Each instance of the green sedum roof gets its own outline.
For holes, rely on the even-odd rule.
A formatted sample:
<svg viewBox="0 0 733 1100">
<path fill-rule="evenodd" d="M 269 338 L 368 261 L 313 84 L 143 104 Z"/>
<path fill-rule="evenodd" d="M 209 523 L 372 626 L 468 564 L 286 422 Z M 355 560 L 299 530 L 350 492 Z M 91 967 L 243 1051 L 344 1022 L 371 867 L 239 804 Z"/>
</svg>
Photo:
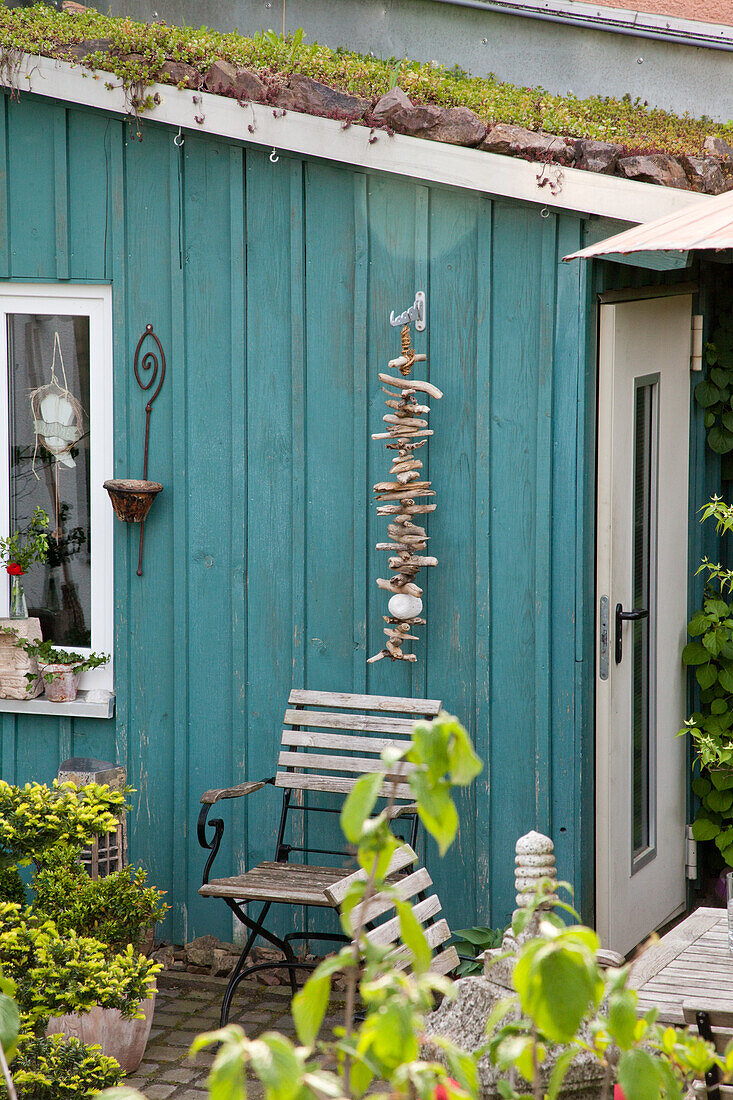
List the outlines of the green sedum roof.
<svg viewBox="0 0 733 1100">
<path fill-rule="evenodd" d="M 221 33 L 205 28 L 177 27 L 106 16 L 91 10 L 59 13 L 41 4 L 30 8 L 0 9 L 1 62 L 6 76 L 19 52 L 73 59 L 67 49 L 87 39 L 111 39 L 111 48 L 90 54 L 82 64 L 116 74 L 131 85 L 148 84 L 158 79 L 159 66 L 167 59 L 186 62 L 204 74 L 214 60 L 221 58 L 252 69 L 269 78 L 299 72 L 338 89 L 375 100 L 397 82 L 415 103 L 470 107 L 485 123 L 507 122 L 554 133 L 617 142 L 634 151 L 700 154 L 704 137 L 714 133 L 733 140 L 733 123 L 674 114 L 626 97 L 619 99 L 597 96 L 581 99 L 573 95 L 553 95 L 540 88 L 521 87 L 488 77 L 473 77 L 457 68 L 451 70 L 428 63 L 375 59 L 338 48 L 303 43 L 301 34 L 284 38 L 268 32 L 249 37 L 236 33 Z"/>
</svg>

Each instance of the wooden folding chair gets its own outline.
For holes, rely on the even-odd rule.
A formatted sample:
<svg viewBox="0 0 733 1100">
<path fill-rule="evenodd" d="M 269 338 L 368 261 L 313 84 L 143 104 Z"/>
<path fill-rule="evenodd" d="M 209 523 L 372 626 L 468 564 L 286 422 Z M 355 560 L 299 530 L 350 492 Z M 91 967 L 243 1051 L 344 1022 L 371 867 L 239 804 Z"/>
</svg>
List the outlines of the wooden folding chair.
<svg viewBox="0 0 733 1100">
<path fill-rule="evenodd" d="M 264 926 L 272 904 L 302 905 L 338 910 L 351 876 L 345 866 L 318 866 L 307 863 L 308 855 L 350 856 L 344 848 L 324 849 L 290 843 L 285 839 L 292 814 L 339 814 L 340 808 L 310 805 L 297 792 L 349 793 L 360 774 L 381 769 L 380 752 L 391 743 L 402 746 L 409 741 L 415 719 L 433 719 L 441 709 L 441 701 L 299 690 L 291 691 L 285 717 L 276 774 L 270 778 L 204 793 L 198 824 L 198 842 L 210 852 L 204 868 L 201 896 L 222 898 L 250 933 L 229 982 L 222 1002 L 221 1023 L 226 1023 L 234 993 L 240 982 L 259 969 L 287 967 L 292 988 L 296 992 L 296 971 L 314 965 L 297 961 L 290 942 L 300 940 L 346 941 L 342 934 L 331 932 L 291 932 L 281 938 Z M 282 807 L 273 860 L 262 863 L 240 875 L 209 881 L 209 874 L 223 837 L 224 823 L 221 819 L 206 820 L 212 805 L 222 800 L 249 795 L 270 783 L 283 789 Z M 399 890 L 404 898 L 416 897 L 415 912 L 428 930 L 429 943 L 439 951 L 435 963 L 446 973 L 458 963 L 454 950 L 441 950 L 450 933 L 444 920 L 433 927 L 441 902 L 425 895 L 432 882 L 426 869 L 421 868 L 399 879 Z M 418 821 L 407 778 L 411 765 L 402 762 L 395 766 L 393 792 L 394 802 L 389 811 L 392 820 L 404 818 L 410 832 L 392 871 L 396 876 L 414 863 Z M 369 932 L 388 944 L 399 934 L 397 918 L 383 919 L 394 904 L 386 898 L 374 898 L 367 909 Z M 245 965 L 258 936 L 282 950 L 283 961 Z M 257 917 L 244 911 L 249 902 L 263 902 Z M 288 861 L 291 853 L 301 852 L 307 861 L 295 864 Z M 207 825 L 215 831 L 210 842 L 206 834 Z"/>
</svg>

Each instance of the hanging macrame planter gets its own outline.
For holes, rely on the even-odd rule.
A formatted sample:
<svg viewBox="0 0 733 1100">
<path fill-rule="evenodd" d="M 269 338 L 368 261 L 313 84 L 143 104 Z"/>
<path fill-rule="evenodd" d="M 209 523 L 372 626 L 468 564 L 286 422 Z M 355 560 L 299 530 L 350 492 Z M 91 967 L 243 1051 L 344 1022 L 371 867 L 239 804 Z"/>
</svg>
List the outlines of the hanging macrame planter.
<svg viewBox="0 0 733 1100">
<path fill-rule="evenodd" d="M 148 323 L 136 346 L 134 358 L 134 372 L 137 383 L 145 393 L 155 387 L 145 407 L 146 417 L 143 479 L 116 479 L 105 481 L 104 486 L 109 495 L 116 515 L 123 521 L 141 523 L 137 575 L 142 576 L 142 565 L 145 521 L 156 495 L 163 489 L 162 484 L 148 480 L 148 462 L 150 419 L 153 404 L 159 393 L 165 377 L 166 364 L 164 351 L 152 325 Z M 149 335 L 157 346 L 159 356 L 153 351 L 147 351 L 140 362 L 139 356 L 144 341 Z M 141 368 L 145 375 L 141 375 Z"/>
<path fill-rule="evenodd" d="M 59 466 L 74 469 L 76 464 L 72 451 L 84 434 L 83 422 L 84 414 L 82 406 L 69 389 L 64 366 L 59 333 L 55 331 L 50 382 L 31 391 L 29 398 L 35 437 L 32 471 L 36 479 L 40 480 L 36 468 L 39 446 L 53 457 L 54 489 L 54 527 L 53 534 L 56 539 L 61 538 L 59 507 Z M 57 356 L 63 383 L 57 375 Z"/>
<path fill-rule="evenodd" d="M 444 394 L 429 382 L 409 378 L 415 362 L 426 362 L 426 354 L 416 354 L 410 343 L 410 323 L 414 322 L 419 331 L 425 328 L 425 295 L 419 292 L 414 305 L 399 317 L 389 316 L 392 326 L 402 325 L 401 341 L 402 355 L 388 363 L 390 370 L 399 370 L 401 377 L 380 373 L 379 378 L 388 397 L 386 404 L 389 411 L 383 418 L 388 431 L 373 434 L 372 439 L 387 439 L 386 448 L 394 452 L 388 481 L 377 483 L 374 488 L 378 504 L 377 515 L 389 517 L 387 532 L 390 541 L 377 544 L 376 549 L 390 553 L 389 567 L 393 572 L 391 578 L 377 578 L 377 586 L 392 594 L 388 604 L 389 615 L 384 615 L 386 640 L 384 649 L 368 659 L 369 664 L 385 658 L 415 662 L 418 656 L 401 650 L 404 643 L 418 639 L 411 629 L 427 621 L 421 617 L 423 589 L 414 582 L 420 568 L 437 566 L 437 558 L 425 554 L 428 538 L 425 528 L 414 522 L 414 516 L 434 511 L 437 504 L 423 501 L 435 495 L 429 480 L 424 480 L 421 474 L 423 463 L 416 453 L 433 433 L 428 427 L 429 406 L 421 403 L 426 395 L 438 400 Z"/>
</svg>

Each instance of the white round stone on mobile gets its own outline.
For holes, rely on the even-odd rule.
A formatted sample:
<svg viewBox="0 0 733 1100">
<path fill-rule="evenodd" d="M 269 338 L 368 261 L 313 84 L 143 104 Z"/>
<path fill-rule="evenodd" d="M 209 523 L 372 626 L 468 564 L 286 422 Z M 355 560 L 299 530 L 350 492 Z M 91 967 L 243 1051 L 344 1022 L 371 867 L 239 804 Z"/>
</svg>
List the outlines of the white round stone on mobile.
<svg viewBox="0 0 733 1100">
<path fill-rule="evenodd" d="M 406 594 L 395 594 L 390 599 L 388 605 L 388 610 L 393 617 L 402 620 L 409 619 L 420 615 L 423 606 L 420 598 Z"/>
</svg>

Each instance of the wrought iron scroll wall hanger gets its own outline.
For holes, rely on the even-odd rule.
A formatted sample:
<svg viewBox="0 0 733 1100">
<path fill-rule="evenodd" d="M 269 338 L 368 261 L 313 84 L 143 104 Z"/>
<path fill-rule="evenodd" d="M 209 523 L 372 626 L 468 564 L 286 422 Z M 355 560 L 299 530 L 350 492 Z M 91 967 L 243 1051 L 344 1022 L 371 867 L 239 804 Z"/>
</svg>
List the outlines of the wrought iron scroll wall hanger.
<svg viewBox="0 0 733 1100">
<path fill-rule="evenodd" d="M 134 356 L 134 374 L 139 387 L 146 393 L 152 390 L 145 407 L 146 420 L 145 425 L 143 480 L 125 479 L 106 481 L 103 486 L 108 490 L 116 515 L 125 522 L 140 522 L 139 555 L 138 559 L 137 576 L 142 576 L 142 568 L 145 521 L 155 497 L 163 488 L 162 484 L 148 480 L 148 468 L 150 425 L 152 407 L 163 385 L 166 371 L 166 360 L 162 345 L 151 324 L 147 324 L 145 330 L 138 340 Z M 144 342 L 150 336 L 157 349 L 150 349 L 140 356 Z"/>
</svg>

